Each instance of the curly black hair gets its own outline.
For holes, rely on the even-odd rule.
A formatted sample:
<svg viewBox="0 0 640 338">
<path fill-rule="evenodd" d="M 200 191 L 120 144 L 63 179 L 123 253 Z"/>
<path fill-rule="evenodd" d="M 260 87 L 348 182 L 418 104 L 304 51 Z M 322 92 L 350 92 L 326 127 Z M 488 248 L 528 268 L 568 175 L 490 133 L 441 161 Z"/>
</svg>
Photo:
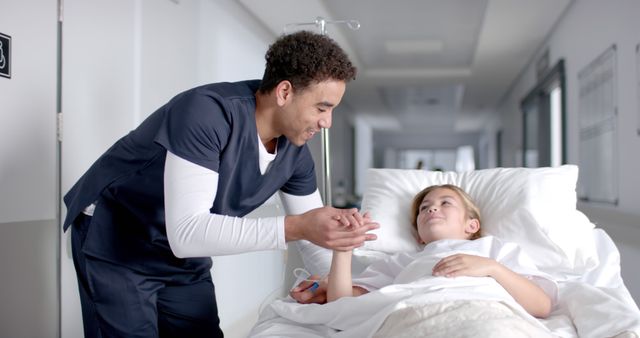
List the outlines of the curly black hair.
<svg viewBox="0 0 640 338">
<path fill-rule="evenodd" d="M 286 80 L 290 81 L 295 90 L 303 90 L 311 84 L 328 80 L 341 80 L 347 82 L 355 78 L 356 70 L 346 54 L 336 42 L 329 37 L 307 31 L 300 31 L 295 33 L 282 36 L 271 45 L 265 56 L 266 62 L 265 72 L 259 89 L 260 93 L 267 93 L 274 89 L 280 82 Z"/>
</svg>

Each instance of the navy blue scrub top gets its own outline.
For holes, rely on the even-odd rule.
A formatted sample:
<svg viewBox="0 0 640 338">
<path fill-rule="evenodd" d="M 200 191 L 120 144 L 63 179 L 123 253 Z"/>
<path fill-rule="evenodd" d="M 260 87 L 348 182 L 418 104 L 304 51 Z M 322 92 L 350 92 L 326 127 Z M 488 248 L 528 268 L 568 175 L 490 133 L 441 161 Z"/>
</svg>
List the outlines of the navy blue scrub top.
<svg viewBox="0 0 640 338">
<path fill-rule="evenodd" d="M 119 140 L 97 160 L 64 197 L 68 212 L 64 224 L 65 231 L 87 205 L 97 202 L 83 249 L 86 254 L 126 266 L 141 272 L 153 274 L 203 272 L 211 267 L 210 257 L 179 259 L 171 253 L 166 234 L 164 208 L 163 179 L 166 150 L 184 159 L 217 172 L 219 176 L 217 194 L 210 211 L 217 214 L 242 217 L 259 206 L 279 190 L 295 195 L 308 195 L 316 190 L 314 164 L 307 145 L 299 147 L 292 144 L 282 135 L 278 140 L 277 155 L 268 172 L 262 175 L 259 168 L 258 139 L 255 116 L 255 96 L 260 80 L 210 84 L 188 90 L 178 95 L 147 118 L 141 125 Z"/>
</svg>

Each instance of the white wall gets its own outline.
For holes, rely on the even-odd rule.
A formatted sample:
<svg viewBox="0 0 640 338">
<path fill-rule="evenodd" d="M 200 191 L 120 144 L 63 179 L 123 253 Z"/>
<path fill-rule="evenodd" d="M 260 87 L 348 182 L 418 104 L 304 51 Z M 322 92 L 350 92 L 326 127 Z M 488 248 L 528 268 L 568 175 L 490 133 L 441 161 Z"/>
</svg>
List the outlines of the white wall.
<svg viewBox="0 0 640 338">
<path fill-rule="evenodd" d="M 201 82 L 233 81 L 257 78 L 262 78 L 265 63 L 264 54 L 275 38 L 262 27 L 233 0 L 201 1 L 198 36 L 200 49 L 198 71 Z M 222 329 L 227 337 L 245 337 L 257 317 L 258 310 L 267 297 L 281 296 L 285 267 L 286 251 L 264 251 L 231 256 L 213 257 L 212 274 L 216 289 Z M 270 200 L 268 204 L 251 213 L 248 217 L 280 215 L 285 214 L 276 200 Z"/>
<path fill-rule="evenodd" d="M 62 57 L 62 109 L 64 117 L 63 140 L 61 150 L 61 192 L 63 196 L 75 182 L 102 152 L 116 140 L 134 127 L 138 117 L 136 113 L 139 105 L 139 93 L 135 88 L 139 84 L 138 65 L 134 62 L 135 44 L 140 35 L 140 29 L 134 24 L 141 14 L 139 1 L 118 0 L 114 1 L 98 1 L 66 0 L 64 10 Z M 82 320 L 76 278 L 71 254 L 70 231 L 61 236 L 61 337 L 83 337 Z M 63 207 L 62 219 L 67 210 Z"/>
<path fill-rule="evenodd" d="M 0 77 L 0 270 L 2 274 L 2 286 L 0 290 L 0 337 L 52 337 L 58 334 L 59 305 L 56 260 L 57 255 L 56 192 L 57 165 L 56 160 L 57 146 L 55 130 L 56 108 L 57 3 L 50 0 L 4 0 L 0 12 L 0 32 L 12 36 L 12 79 Z"/>
<path fill-rule="evenodd" d="M 51 219 L 55 218 L 56 146 L 55 140 L 56 96 L 57 7 L 55 1 L 37 0 L 20 1 L 16 0 L 4 1 L 0 13 L 0 32 L 12 36 L 12 79 L 0 77 L 0 178 L 0 185 L 2 192 L 0 203 L 0 222 Z"/>
<path fill-rule="evenodd" d="M 561 58 L 565 59 L 567 91 L 566 95 L 567 118 L 568 162 L 577 164 L 579 160 L 578 109 L 578 72 L 613 44 L 617 45 L 618 103 L 618 137 L 619 161 L 616 165 L 619 177 L 619 203 L 616 207 L 611 205 L 583 204 L 579 206 L 593 219 L 601 221 L 597 224 L 608 231 L 622 253 L 623 275 L 627 281 L 640 281 L 640 274 L 632 263 L 640 261 L 640 203 L 637 195 L 640 190 L 640 180 L 636 177 L 640 169 L 640 158 L 637 151 L 640 147 L 640 137 L 636 132 L 640 110 L 636 91 L 637 85 L 635 57 L 635 49 L 640 40 L 640 22 L 637 15 L 640 11 L 640 2 L 635 0 L 622 0 L 611 2 L 592 0 L 575 0 L 540 49 L 534 61 L 548 48 L 551 66 Z M 534 62 L 524 70 L 512 87 L 499 108 L 501 120 L 488 127 L 487 139 L 495 142 L 494 131 L 503 127 L 503 160 L 505 166 L 518 165 L 517 154 L 522 145 L 522 114 L 519 108 L 520 101 L 536 83 Z M 640 287 L 628 284 L 635 299 L 640 301 Z M 495 143 L 488 148 L 495 149 Z"/>
<path fill-rule="evenodd" d="M 95 159 L 117 139 L 136 126 L 147 116 L 177 93 L 200 84 L 219 81 L 233 81 L 261 77 L 264 69 L 264 54 L 274 37 L 269 34 L 233 0 L 209 0 L 187 1 L 97 0 L 89 2 L 78 0 L 65 0 L 63 76 L 63 108 L 65 116 L 65 131 L 63 147 L 62 192 L 66 192 Z M 282 285 L 285 253 L 273 251 L 214 258 L 212 274 L 216 288 L 222 327 L 227 337 L 242 337 L 248 332 L 262 301 L 273 291 Z M 63 337 L 82 337 L 80 308 L 67 234 L 65 234 L 62 262 L 63 276 Z M 276 203 L 256 212 L 263 215 L 283 213 Z"/>
</svg>

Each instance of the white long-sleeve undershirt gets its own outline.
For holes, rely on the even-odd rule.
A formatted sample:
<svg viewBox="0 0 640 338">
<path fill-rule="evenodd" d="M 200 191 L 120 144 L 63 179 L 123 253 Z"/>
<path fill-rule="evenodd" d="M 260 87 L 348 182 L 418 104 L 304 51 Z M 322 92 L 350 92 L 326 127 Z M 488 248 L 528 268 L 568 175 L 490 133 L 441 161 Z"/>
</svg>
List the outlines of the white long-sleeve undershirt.
<svg viewBox="0 0 640 338">
<path fill-rule="evenodd" d="M 218 185 L 218 173 L 183 159 L 167 151 L 164 176 L 165 218 L 168 241 L 173 252 L 178 257 L 199 257 L 225 255 L 253 251 L 287 248 L 285 239 L 284 216 L 256 218 L 236 217 L 211 213 L 210 209 L 215 199 Z M 307 268 L 312 273 L 325 274 L 329 268 L 332 252 L 306 241 L 298 241 L 297 245 Z M 280 196 L 287 214 L 300 214 L 323 205 L 318 190 L 308 196 L 297 196 L 280 192 Z M 261 153 L 261 171 L 265 171 L 274 157 L 265 156 Z"/>
<path fill-rule="evenodd" d="M 301 255 L 304 264 L 307 270 L 311 273 L 323 276 L 328 274 L 330 267 L 332 256 L 332 251 L 314 244 L 306 240 L 297 240 L 296 245 Z M 322 206 L 322 201 L 318 189 L 313 193 L 306 196 L 297 196 L 285 193 L 280 190 L 280 195 L 286 214 L 293 215 L 297 215 Z"/>
</svg>

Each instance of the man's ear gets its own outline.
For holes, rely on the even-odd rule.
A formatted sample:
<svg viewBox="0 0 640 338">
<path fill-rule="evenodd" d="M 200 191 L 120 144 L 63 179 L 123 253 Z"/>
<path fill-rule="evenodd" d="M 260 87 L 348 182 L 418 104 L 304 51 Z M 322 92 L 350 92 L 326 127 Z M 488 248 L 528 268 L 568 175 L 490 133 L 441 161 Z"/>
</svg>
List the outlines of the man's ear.
<svg viewBox="0 0 640 338">
<path fill-rule="evenodd" d="M 478 232 L 480 229 L 480 223 L 478 219 L 471 219 L 467 221 L 466 230 L 465 228 L 466 233 L 470 234 L 474 234 Z"/>
<path fill-rule="evenodd" d="M 275 89 L 276 101 L 279 107 L 280 106 L 284 106 L 291 98 L 293 91 L 293 87 L 291 83 L 287 80 L 283 80 L 277 85 Z"/>
</svg>

